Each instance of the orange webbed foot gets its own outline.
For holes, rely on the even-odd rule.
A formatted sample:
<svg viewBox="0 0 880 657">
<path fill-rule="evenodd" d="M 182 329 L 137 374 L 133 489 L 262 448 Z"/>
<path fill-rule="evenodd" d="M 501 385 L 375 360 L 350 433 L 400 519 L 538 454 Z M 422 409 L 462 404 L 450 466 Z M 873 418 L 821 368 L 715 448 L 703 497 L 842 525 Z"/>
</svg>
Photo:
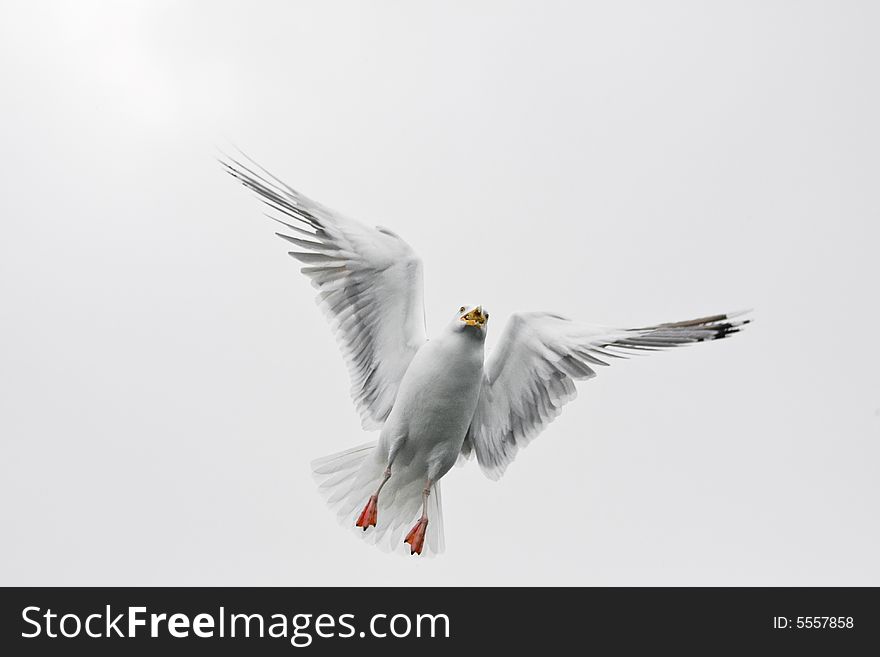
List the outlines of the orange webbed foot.
<svg viewBox="0 0 880 657">
<path fill-rule="evenodd" d="M 376 526 L 377 522 L 378 508 L 378 496 L 372 494 L 356 522 L 356 527 L 362 527 L 364 531 L 371 526 Z"/>
<path fill-rule="evenodd" d="M 407 535 L 404 542 L 410 545 L 411 555 L 416 554 L 421 554 L 423 547 L 428 520 L 427 518 L 422 517 L 414 527 L 410 531 Z"/>
</svg>

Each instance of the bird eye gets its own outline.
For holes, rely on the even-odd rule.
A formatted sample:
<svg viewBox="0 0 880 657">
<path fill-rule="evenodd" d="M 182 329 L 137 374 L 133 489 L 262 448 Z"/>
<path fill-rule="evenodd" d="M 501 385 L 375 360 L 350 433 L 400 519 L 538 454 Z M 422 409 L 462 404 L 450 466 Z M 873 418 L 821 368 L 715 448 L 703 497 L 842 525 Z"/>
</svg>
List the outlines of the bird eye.
<svg viewBox="0 0 880 657">
<path fill-rule="evenodd" d="M 487 321 L 489 317 L 489 313 L 485 313 L 485 318 Z"/>
<path fill-rule="evenodd" d="M 466 308 L 465 306 L 461 306 L 459 310 L 459 312 L 464 312 Z"/>
</svg>

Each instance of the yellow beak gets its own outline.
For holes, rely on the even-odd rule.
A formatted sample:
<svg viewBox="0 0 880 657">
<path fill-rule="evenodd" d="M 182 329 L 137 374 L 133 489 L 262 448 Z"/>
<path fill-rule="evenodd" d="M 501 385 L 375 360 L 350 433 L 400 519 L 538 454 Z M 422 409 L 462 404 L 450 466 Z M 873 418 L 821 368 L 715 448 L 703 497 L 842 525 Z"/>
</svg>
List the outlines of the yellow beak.
<svg viewBox="0 0 880 657">
<path fill-rule="evenodd" d="M 488 315 L 482 311 L 481 305 L 477 307 L 462 316 L 461 320 L 470 326 L 482 327 L 486 322 Z"/>
</svg>

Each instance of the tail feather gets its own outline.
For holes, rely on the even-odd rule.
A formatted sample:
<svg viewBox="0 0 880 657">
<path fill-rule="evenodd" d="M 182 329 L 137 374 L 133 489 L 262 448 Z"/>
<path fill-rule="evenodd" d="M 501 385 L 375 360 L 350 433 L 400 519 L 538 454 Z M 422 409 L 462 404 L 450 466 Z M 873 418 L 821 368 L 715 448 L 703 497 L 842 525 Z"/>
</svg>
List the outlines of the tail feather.
<svg viewBox="0 0 880 657">
<path fill-rule="evenodd" d="M 317 475 L 324 475 L 356 469 L 367 455 L 376 447 L 376 441 L 371 441 L 358 446 L 314 460 L 311 465 L 313 472 Z"/>
<path fill-rule="evenodd" d="M 312 462 L 312 470 L 320 492 L 343 526 L 351 527 L 361 538 L 383 550 L 410 554 L 402 539 L 421 515 L 423 481 L 407 479 L 393 473 L 379 496 L 377 525 L 366 530 L 355 527 L 357 516 L 378 485 L 385 467 L 384 458 L 376 449 L 377 442 L 373 441 L 341 452 L 317 459 Z M 436 482 L 428 499 L 428 525 L 423 555 L 440 554 L 445 548 L 440 482 Z"/>
</svg>

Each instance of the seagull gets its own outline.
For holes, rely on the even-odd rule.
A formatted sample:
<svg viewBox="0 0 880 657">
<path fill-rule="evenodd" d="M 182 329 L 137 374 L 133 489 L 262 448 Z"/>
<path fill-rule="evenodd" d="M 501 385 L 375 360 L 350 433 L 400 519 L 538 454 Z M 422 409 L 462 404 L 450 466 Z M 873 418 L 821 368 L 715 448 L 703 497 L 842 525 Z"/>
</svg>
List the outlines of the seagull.
<svg viewBox="0 0 880 657">
<path fill-rule="evenodd" d="M 317 302 L 331 324 L 352 380 L 351 394 L 365 431 L 379 430 L 379 439 L 313 461 L 312 470 L 321 492 L 340 520 L 376 546 L 413 555 L 438 554 L 445 549 L 440 481 L 457 462 L 465 463 L 474 455 L 483 473 L 496 481 L 522 450 L 577 396 L 576 382 L 594 378 L 598 369 L 626 356 L 730 337 L 751 320 L 740 317 L 747 312 L 712 315 L 690 320 L 623 329 L 586 324 L 552 312 L 518 312 L 509 317 L 498 344 L 487 360 L 484 350 L 490 315 L 483 305 L 460 305 L 440 332 L 429 339 L 426 332 L 422 260 L 404 240 L 386 227 L 365 225 L 307 198 L 246 157 L 238 159 L 226 156 L 220 161 L 224 169 L 258 197 L 271 210 L 265 215 L 283 225 L 277 235 L 294 246 L 288 254 L 303 264 L 301 270 L 317 291 Z"/>
</svg>

